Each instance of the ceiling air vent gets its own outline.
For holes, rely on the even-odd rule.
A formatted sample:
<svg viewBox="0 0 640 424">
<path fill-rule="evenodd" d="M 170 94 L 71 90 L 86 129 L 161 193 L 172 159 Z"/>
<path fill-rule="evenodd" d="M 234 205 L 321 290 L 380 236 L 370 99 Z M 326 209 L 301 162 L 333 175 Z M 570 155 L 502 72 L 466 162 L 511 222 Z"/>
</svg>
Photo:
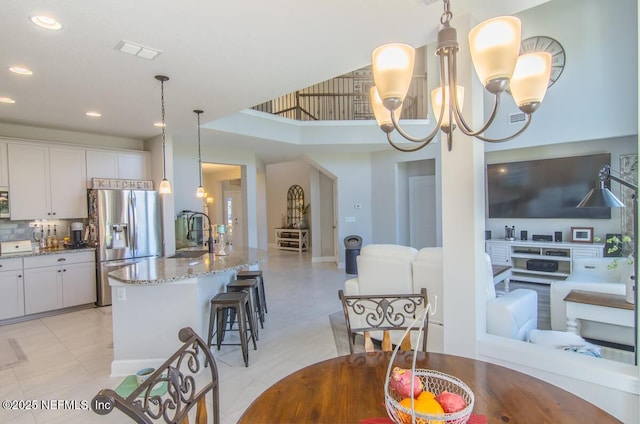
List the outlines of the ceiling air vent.
<svg viewBox="0 0 640 424">
<path fill-rule="evenodd" d="M 523 122 L 526 120 L 526 114 L 523 112 L 519 112 L 515 113 L 509 114 L 509 125 L 518 123 Z"/>
</svg>

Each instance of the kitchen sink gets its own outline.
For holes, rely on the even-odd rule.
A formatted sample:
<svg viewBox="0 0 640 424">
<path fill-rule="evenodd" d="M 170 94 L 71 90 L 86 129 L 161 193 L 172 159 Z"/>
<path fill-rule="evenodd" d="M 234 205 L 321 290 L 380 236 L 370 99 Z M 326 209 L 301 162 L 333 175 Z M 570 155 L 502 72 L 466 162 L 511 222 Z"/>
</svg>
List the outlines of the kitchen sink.
<svg viewBox="0 0 640 424">
<path fill-rule="evenodd" d="M 198 258 L 205 254 L 209 253 L 208 252 L 207 250 L 191 250 L 189 251 L 179 251 L 174 254 L 175 255 L 168 257 L 171 258 Z"/>
</svg>

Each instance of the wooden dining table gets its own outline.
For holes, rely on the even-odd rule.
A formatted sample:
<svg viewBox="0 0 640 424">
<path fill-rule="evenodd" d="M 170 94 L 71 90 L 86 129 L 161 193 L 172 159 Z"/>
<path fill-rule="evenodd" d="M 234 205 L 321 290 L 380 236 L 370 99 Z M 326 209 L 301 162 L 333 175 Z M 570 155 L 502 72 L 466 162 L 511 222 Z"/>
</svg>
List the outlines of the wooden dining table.
<svg viewBox="0 0 640 424">
<path fill-rule="evenodd" d="M 357 424 L 366 419 L 387 417 L 384 401 L 384 382 L 392 352 L 371 352 L 338 357 L 314 364 L 293 373 L 274 384 L 264 392 L 246 409 L 238 422 L 244 424 L 337 424 L 344 423 Z M 478 360 L 446 354 L 419 352 L 416 368 L 436 370 L 459 378 L 471 388 L 475 397 L 473 413 L 489 423 L 541 424 L 546 423 L 620 423 L 617 419 L 601 409 L 573 394 L 529 375 L 501 366 Z M 413 352 L 398 352 L 393 366 L 411 368 Z"/>
</svg>

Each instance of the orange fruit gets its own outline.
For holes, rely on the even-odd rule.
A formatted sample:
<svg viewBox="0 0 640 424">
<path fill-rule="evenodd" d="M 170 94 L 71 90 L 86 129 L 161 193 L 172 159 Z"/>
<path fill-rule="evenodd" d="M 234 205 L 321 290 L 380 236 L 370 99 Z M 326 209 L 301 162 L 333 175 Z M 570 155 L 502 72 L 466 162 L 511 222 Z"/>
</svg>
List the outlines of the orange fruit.
<svg viewBox="0 0 640 424">
<path fill-rule="evenodd" d="M 444 414 L 444 411 L 439 403 L 432 397 L 434 393 L 426 392 L 422 392 L 414 401 L 414 406 L 416 413 L 432 415 L 440 415 Z M 411 414 L 398 410 L 398 417 L 403 424 L 412 424 L 412 419 Z M 411 404 L 411 398 L 405 398 L 400 401 L 400 405 L 410 410 L 412 409 Z M 431 421 L 431 424 L 444 424 L 444 421 Z"/>
<path fill-rule="evenodd" d="M 422 391 L 418 396 L 416 399 L 420 400 L 423 399 L 435 398 L 435 394 L 429 391 Z"/>
</svg>

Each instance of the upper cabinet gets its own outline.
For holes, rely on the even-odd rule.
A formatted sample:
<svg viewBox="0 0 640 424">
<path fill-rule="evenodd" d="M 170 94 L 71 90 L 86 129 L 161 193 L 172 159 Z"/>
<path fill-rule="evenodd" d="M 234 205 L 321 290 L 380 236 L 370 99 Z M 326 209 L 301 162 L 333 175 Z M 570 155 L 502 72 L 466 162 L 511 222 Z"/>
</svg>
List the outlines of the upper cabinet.
<svg viewBox="0 0 640 424">
<path fill-rule="evenodd" d="M 147 152 L 122 152 L 102 150 L 86 150 L 87 172 L 87 182 L 90 186 L 92 178 L 108 178 L 121 179 L 144 180 L 150 180 L 150 154 Z"/>
<path fill-rule="evenodd" d="M 6 142 L 0 142 L 0 187 L 8 187 L 9 184 L 8 179 L 8 160 L 7 151 L 8 147 Z"/>
<path fill-rule="evenodd" d="M 11 220 L 50 219 L 64 219 L 83 218 L 87 217 L 85 149 L 58 147 L 50 147 L 45 145 L 9 143 L 8 147 L 9 167 L 8 165 L 9 189 L 11 194 L 10 207 Z"/>
</svg>

